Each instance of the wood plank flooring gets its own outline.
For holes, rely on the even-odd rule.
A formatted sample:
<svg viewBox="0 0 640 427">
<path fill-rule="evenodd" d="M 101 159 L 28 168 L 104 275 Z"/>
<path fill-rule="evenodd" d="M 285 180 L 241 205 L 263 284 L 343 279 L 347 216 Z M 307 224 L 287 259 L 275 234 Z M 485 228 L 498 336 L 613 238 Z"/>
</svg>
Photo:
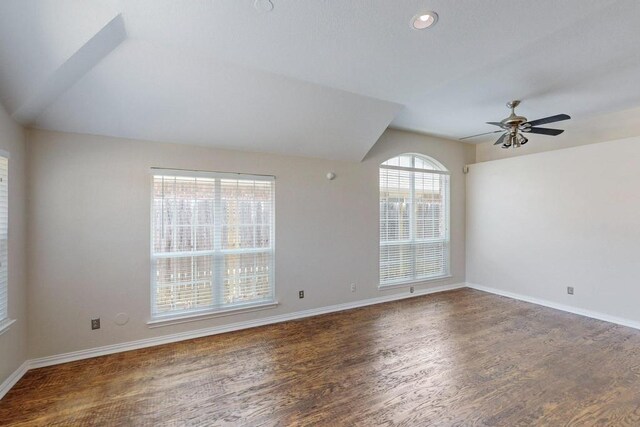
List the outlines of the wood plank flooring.
<svg viewBox="0 0 640 427">
<path fill-rule="evenodd" d="M 341 426 L 544 426 L 640 425 L 640 331 L 472 290 L 464 289 L 253 329 L 91 359 L 29 371 L 0 403 L 0 425 L 23 426 L 81 426 L 85 425 L 124 426 L 295 426 L 318 425 Z"/>
</svg>

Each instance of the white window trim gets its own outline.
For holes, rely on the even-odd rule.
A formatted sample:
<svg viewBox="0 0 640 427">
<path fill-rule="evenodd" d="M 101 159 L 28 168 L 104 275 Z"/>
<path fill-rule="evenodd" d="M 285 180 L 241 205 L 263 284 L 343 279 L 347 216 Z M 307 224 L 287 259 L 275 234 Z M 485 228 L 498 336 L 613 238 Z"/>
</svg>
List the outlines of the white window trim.
<svg viewBox="0 0 640 427">
<path fill-rule="evenodd" d="M 275 300 L 274 301 L 260 302 L 243 304 L 236 307 L 231 307 L 224 309 L 215 310 L 209 309 L 205 309 L 201 311 L 182 314 L 170 315 L 162 317 L 157 317 L 152 319 L 147 322 L 148 328 L 154 328 L 179 324 L 232 315 L 247 313 L 275 308 L 279 305 L 279 301 Z"/>
<path fill-rule="evenodd" d="M 268 300 L 255 301 L 219 308 L 203 308 L 202 310 L 170 313 L 163 315 L 154 315 L 155 293 L 152 285 L 152 290 L 149 320 L 147 324 L 149 328 L 153 328 L 209 319 L 219 317 L 268 309 L 277 307 L 279 303 L 276 298 L 275 255 L 276 251 L 275 236 L 275 186 L 272 190 L 273 203 L 272 210 L 274 219 L 271 228 L 271 247 L 269 251 L 264 248 L 239 249 L 231 249 L 215 251 L 202 251 L 196 252 L 201 255 L 226 253 L 271 252 L 273 257 L 273 264 L 270 278 L 272 282 L 273 298 Z M 252 179 L 266 181 L 275 181 L 276 177 L 272 175 L 265 175 L 229 172 L 223 172 L 177 169 L 151 167 L 150 172 L 152 183 L 154 176 L 174 176 L 228 179 L 237 179 L 241 177 L 245 179 Z M 154 260 L 162 257 L 186 255 L 191 257 L 195 252 L 178 252 L 154 254 L 153 247 L 153 233 L 150 237 L 150 276 L 153 282 L 154 272 Z M 154 213 L 151 207 L 150 212 L 150 229 L 153 227 Z M 154 196 L 152 188 L 150 194 L 150 206 L 153 206 Z"/>
<path fill-rule="evenodd" d="M 12 319 L 9 315 L 9 274 L 8 270 L 9 252 L 8 242 L 9 236 L 9 228 L 8 224 L 9 218 L 9 211 L 8 213 L 9 205 L 9 190 L 7 187 L 7 260 L 6 264 L 7 272 L 7 313 L 7 317 L 0 320 L 0 335 L 4 334 L 9 328 L 12 324 L 16 322 L 16 319 Z M 8 167 L 9 167 L 10 158 L 10 154 L 7 150 L 0 149 L 0 157 L 6 158 Z M 7 177 L 8 179 L 8 172 Z"/>
<path fill-rule="evenodd" d="M 428 156 L 418 153 L 402 153 L 389 159 L 404 155 L 408 155 L 422 157 L 430 160 L 434 160 L 437 164 L 443 167 L 443 169 L 430 169 L 410 167 L 396 166 L 380 164 L 378 169 L 384 169 L 399 170 L 411 172 L 431 173 L 445 175 L 449 177 L 445 190 L 446 206 L 445 218 L 446 222 L 445 235 L 445 239 L 406 239 L 394 241 L 380 242 L 379 247 L 386 245 L 392 245 L 428 242 L 447 242 L 447 248 L 446 271 L 441 275 L 430 277 L 411 278 L 406 280 L 400 280 L 387 282 L 378 284 L 378 290 L 384 290 L 396 288 L 407 287 L 413 285 L 438 281 L 453 277 L 451 273 L 451 249 L 450 226 L 450 206 L 451 202 L 450 193 L 450 188 L 451 184 L 450 179 L 451 173 L 436 160 Z M 416 160 L 414 156 L 412 162 Z"/>
<path fill-rule="evenodd" d="M 17 321 L 14 319 L 8 318 L 1 321 L 0 322 L 0 335 L 1 335 L 7 331 L 8 331 L 10 326 Z"/>
<path fill-rule="evenodd" d="M 427 284 L 433 282 L 445 280 L 454 277 L 450 274 L 444 274 L 446 275 L 435 276 L 430 278 L 424 279 L 411 279 L 408 281 L 388 282 L 388 284 L 378 285 L 378 290 L 385 290 L 397 288 L 404 288 L 417 285 L 423 284 Z"/>
</svg>

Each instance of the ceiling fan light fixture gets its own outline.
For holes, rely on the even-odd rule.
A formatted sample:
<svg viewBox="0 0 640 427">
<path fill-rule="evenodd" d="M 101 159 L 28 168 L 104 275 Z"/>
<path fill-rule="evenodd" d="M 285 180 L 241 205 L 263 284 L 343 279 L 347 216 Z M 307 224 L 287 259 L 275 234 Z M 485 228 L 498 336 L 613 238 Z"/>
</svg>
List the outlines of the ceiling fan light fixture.
<svg viewBox="0 0 640 427">
<path fill-rule="evenodd" d="M 423 30 L 433 26 L 438 20 L 438 16 L 436 12 L 430 11 L 426 11 L 414 15 L 410 22 L 411 27 L 416 30 Z"/>
</svg>

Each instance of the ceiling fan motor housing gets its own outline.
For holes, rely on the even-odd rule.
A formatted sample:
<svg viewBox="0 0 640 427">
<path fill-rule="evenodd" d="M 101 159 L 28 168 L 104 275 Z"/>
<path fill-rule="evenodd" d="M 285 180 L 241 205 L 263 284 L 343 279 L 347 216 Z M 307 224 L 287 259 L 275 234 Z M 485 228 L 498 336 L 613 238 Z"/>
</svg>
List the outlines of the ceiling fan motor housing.
<svg viewBox="0 0 640 427">
<path fill-rule="evenodd" d="M 505 128 L 518 127 L 523 124 L 527 122 L 527 118 L 522 116 L 515 115 L 513 112 L 510 116 L 504 119 L 500 122 Z"/>
<path fill-rule="evenodd" d="M 506 130 L 508 128 L 516 129 L 521 125 L 527 122 L 527 118 L 523 116 L 519 116 L 515 114 L 515 108 L 520 104 L 520 100 L 515 100 L 507 103 L 507 107 L 511 109 L 511 113 L 510 116 L 504 119 L 500 122 Z"/>
</svg>

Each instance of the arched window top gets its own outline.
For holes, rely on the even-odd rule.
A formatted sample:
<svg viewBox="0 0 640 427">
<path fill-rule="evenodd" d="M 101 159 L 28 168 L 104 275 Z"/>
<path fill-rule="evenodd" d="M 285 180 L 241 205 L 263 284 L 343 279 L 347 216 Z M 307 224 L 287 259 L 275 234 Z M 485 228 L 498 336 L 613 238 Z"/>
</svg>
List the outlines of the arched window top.
<svg viewBox="0 0 640 427">
<path fill-rule="evenodd" d="M 434 171 L 449 172 L 441 163 L 434 159 L 425 155 L 410 153 L 405 153 L 390 159 L 382 163 L 381 166 L 386 166 L 404 168 L 421 170 Z"/>
</svg>

